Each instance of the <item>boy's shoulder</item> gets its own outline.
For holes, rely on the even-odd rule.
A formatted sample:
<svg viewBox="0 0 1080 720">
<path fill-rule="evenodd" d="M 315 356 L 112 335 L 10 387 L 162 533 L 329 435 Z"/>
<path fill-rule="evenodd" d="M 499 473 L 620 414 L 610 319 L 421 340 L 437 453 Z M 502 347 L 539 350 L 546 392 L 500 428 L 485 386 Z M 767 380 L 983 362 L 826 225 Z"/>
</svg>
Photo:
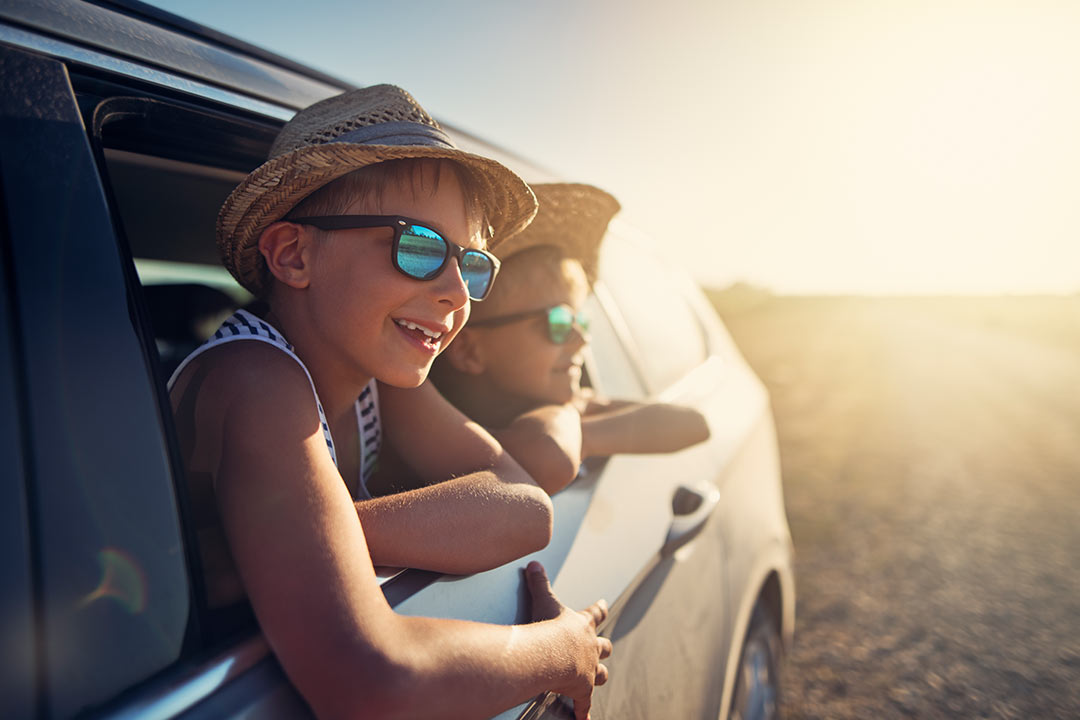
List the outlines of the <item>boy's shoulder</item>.
<svg viewBox="0 0 1080 720">
<path fill-rule="evenodd" d="M 215 408 L 221 413 L 231 411 L 238 406 L 253 406 L 261 408 L 276 408 L 280 411 L 294 411 L 309 407 L 312 412 L 316 412 L 311 380 L 300 362 L 280 347 L 264 342 L 247 340 L 223 343 L 203 350 L 189 362 L 176 378 L 169 393 L 175 408 L 186 398 L 195 399 L 208 410 Z"/>
</svg>

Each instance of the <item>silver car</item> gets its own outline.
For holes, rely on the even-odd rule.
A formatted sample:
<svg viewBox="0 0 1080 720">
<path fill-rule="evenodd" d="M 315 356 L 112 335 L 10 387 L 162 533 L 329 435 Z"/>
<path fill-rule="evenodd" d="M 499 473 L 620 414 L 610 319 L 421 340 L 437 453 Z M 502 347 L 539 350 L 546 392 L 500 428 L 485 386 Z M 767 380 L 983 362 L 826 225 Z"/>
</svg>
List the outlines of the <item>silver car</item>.
<svg viewBox="0 0 1080 720">
<path fill-rule="evenodd" d="M 212 239 L 216 210 L 237 180 L 263 160 L 277 129 L 296 109 L 346 88 L 347 84 L 139 3 L 8 0 L 0 9 L 0 244 L 0 463 L 4 464 L 0 495 L 2 618 L 0 689 L 5 717 L 197 718 L 304 717 L 311 714 L 274 661 L 247 606 L 211 611 L 204 602 L 182 471 L 164 381 L 172 367 L 230 310 L 247 299 L 220 266 Z M 655 398 L 692 405 L 707 415 L 711 440 L 670 456 L 617 456 L 586 463 L 579 478 L 556 496 L 553 542 L 533 557 L 545 563 L 561 601 L 576 608 L 606 597 L 613 610 L 601 632 L 614 641 L 610 682 L 594 694 L 594 718 L 768 718 L 777 714 L 780 662 L 793 634 L 794 600 L 791 542 L 784 511 L 777 449 L 767 395 L 697 286 L 664 259 L 679 248 L 674 238 L 643 239 L 616 220 L 605 243 L 600 279 L 589 302 L 593 321 L 587 380 L 602 395 L 634 399 Z M 528 621 L 522 560 L 465 578 L 410 570 L 382 577 L 384 593 L 398 612 L 504 623 Z M 522 161 L 448 127 L 458 145 L 498 158 L 532 181 L 553 179 Z M 558 696 L 541 696 L 498 717 L 566 717 L 567 707 Z"/>
</svg>

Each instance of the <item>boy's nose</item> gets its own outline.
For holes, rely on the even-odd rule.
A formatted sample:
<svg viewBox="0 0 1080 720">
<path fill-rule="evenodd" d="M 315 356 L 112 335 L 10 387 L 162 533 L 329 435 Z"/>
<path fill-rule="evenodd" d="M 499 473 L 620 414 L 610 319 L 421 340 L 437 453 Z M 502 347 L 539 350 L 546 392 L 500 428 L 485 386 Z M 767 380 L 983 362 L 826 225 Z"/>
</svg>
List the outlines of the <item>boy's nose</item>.
<svg viewBox="0 0 1080 720">
<path fill-rule="evenodd" d="M 570 335 L 568 337 L 566 342 L 576 350 L 588 344 L 589 340 L 588 332 L 575 322 L 572 327 Z"/>
<path fill-rule="evenodd" d="M 459 262 L 456 258 L 451 258 L 449 263 L 441 274 L 432 281 L 436 286 L 440 302 L 448 304 L 454 311 L 463 307 L 469 302 L 468 288 L 461 274 Z"/>
</svg>

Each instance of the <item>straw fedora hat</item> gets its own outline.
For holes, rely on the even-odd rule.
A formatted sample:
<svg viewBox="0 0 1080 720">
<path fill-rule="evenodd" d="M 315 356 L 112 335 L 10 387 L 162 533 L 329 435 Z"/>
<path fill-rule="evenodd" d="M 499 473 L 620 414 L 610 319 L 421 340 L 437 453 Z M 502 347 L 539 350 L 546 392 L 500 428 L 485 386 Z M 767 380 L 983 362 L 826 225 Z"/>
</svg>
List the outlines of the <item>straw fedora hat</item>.
<svg viewBox="0 0 1080 720">
<path fill-rule="evenodd" d="M 591 185 L 568 183 L 531 184 L 540 205 L 534 221 L 525 229 L 502 243 L 495 253 L 504 261 L 514 254 L 531 247 L 545 245 L 558 246 L 567 256 L 580 261 L 590 282 L 595 281 L 599 262 L 599 249 L 610 221 L 620 209 L 618 201 L 607 192 Z"/>
<path fill-rule="evenodd" d="M 392 85 L 376 85 L 346 92 L 314 104 L 298 112 L 280 131 L 271 149 L 269 160 L 249 174 L 231 193 L 220 210 L 217 223 L 217 242 L 224 264 L 242 286 L 259 296 L 264 288 L 265 265 L 256 244 L 264 228 L 284 217 L 298 202 L 316 190 L 354 170 L 385 161 L 410 158 L 451 159 L 460 165 L 475 178 L 483 207 L 492 229 L 491 248 L 525 227 L 536 213 L 536 199 L 527 184 L 513 172 L 496 161 L 457 149 L 435 120 L 404 90 Z"/>
</svg>

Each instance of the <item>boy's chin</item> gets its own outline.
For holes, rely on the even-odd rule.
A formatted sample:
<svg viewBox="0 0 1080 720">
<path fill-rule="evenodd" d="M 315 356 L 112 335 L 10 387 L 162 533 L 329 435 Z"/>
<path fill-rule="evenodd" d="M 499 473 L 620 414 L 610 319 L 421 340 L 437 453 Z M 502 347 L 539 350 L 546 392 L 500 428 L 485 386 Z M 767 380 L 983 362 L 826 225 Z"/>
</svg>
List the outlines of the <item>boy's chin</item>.
<svg viewBox="0 0 1080 720">
<path fill-rule="evenodd" d="M 579 383 L 574 382 L 557 388 L 552 388 L 545 392 L 534 396 L 533 399 L 543 404 L 563 405 L 572 402 L 580 391 Z"/>
<path fill-rule="evenodd" d="M 399 372 L 383 377 L 376 377 L 375 379 L 383 384 L 398 388 L 407 389 L 416 388 L 422 385 L 428 378 L 431 367 L 430 364 L 425 367 L 411 372 Z"/>
</svg>

